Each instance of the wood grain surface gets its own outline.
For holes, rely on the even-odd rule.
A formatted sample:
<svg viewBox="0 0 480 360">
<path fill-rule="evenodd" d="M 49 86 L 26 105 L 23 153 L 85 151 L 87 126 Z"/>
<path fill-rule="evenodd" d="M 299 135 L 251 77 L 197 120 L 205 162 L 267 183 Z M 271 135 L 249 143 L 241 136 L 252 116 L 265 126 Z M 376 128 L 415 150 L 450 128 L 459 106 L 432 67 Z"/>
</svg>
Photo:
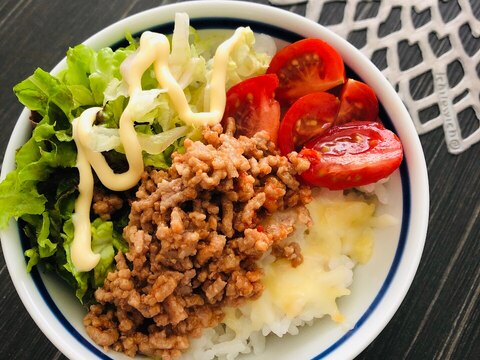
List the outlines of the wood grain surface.
<svg viewBox="0 0 480 360">
<path fill-rule="evenodd" d="M 364 352 L 357 359 L 480 359 L 480 225 L 479 221 L 480 203 L 480 144 L 475 145 L 463 154 L 456 156 L 447 153 L 443 131 L 439 129 L 421 137 L 428 166 L 431 200 L 429 229 L 422 260 L 412 286 L 396 315 L 382 332 Z M 111 1 L 89 0 L 78 1 L 2 0 L 0 5 L 0 151 L 2 160 L 10 134 L 22 109 L 11 90 L 14 85 L 28 76 L 38 67 L 49 70 L 63 57 L 67 48 L 82 41 L 111 23 L 142 10 L 176 1 Z M 66 359 L 40 331 L 28 314 L 20 300 L 11 281 L 2 255 L 0 259 L 0 359 Z M 283 7 L 284 9 L 304 15 L 305 5 Z M 480 13 L 479 0 L 471 0 L 476 12 Z M 321 20 L 328 24 L 328 14 Z M 265 0 L 252 2 L 269 4 Z M 479 44 L 474 42 L 470 44 L 474 48 Z M 433 84 L 426 83 L 419 85 L 428 86 Z"/>
</svg>

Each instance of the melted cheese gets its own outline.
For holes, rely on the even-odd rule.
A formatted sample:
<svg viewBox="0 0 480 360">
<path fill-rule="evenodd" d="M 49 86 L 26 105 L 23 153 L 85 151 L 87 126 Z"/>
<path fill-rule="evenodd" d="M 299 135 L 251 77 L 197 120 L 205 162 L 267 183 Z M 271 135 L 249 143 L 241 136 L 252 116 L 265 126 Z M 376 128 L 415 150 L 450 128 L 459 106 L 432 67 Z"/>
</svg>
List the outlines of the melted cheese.
<svg viewBox="0 0 480 360">
<path fill-rule="evenodd" d="M 171 73 L 168 64 L 170 49 L 169 41 L 165 35 L 148 31 L 142 34 L 138 51 L 133 55 L 125 60 L 121 67 L 122 75 L 128 86 L 129 102 L 120 119 L 119 132 L 120 140 L 123 146 L 129 167 L 128 171 L 120 174 L 114 173 L 101 153 L 93 151 L 88 147 L 89 138 L 96 116 L 100 108 L 91 108 L 83 112 L 81 116 L 73 121 L 73 137 L 78 149 L 77 158 L 77 167 L 80 173 L 79 196 L 75 204 L 75 212 L 73 218 L 75 231 L 71 251 L 72 262 L 78 271 L 88 271 L 94 268 L 100 259 L 99 255 L 92 252 L 91 247 L 91 233 L 89 216 L 93 193 L 93 180 L 92 167 L 102 183 L 108 188 L 115 191 L 123 191 L 131 188 L 137 184 L 144 169 L 142 150 L 134 128 L 133 108 L 137 97 L 142 93 L 141 79 L 144 72 L 153 64 L 156 77 L 160 85 L 168 94 L 180 118 L 188 125 L 196 126 L 211 125 L 221 122 L 226 102 L 226 91 L 225 86 L 228 61 L 230 55 L 249 29 L 239 27 L 233 35 L 218 47 L 213 59 L 213 67 L 210 85 L 210 96 L 209 111 L 196 113 L 192 112 L 182 88 Z"/>
<path fill-rule="evenodd" d="M 330 257 L 335 256 L 346 255 L 353 259 L 355 262 L 366 263 L 372 255 L 374 234 L 373 231 L 375 216 L 374 215 L 376 207 L 374 203 L 368 203 L 361 198 L 350 195 L 349 197 L 329 198 L 320 194 L 318 198 L 307 206 L 316 225 L 310 229 L 307 239 L 316 240 L 308 242 L 315 252 L 319 252 Z"/>
</svg>

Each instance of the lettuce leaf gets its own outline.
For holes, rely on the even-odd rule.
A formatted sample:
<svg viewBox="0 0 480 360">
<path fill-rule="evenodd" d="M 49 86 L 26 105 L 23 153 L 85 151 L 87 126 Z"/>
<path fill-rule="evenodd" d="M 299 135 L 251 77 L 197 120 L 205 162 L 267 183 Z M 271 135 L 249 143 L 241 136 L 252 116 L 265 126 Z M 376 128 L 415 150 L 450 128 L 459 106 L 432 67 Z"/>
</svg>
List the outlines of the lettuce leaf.
<svg viewBox="0 0 480 360">
<path fill-rule="evenodd" d="M 33 214 L 40 215 L 45 209 L 44 205 L 46 201 L 45 197 L 37 192 L 38 191 L 32 182 L 20 182 L 18 179 L 18 172 L 14 171 L 9 174 L 0 185 L 0 228 L 5 228 L 12 217 L 16 219 L 23 215 Z"/>
<path fill-rule="evenodd" d="M 82 302 L 83 298 L 87 291 L 89 286 L 89 280 L 91 272 L 81 272 L 76 269 L 71 259 L 71 245 L 73 241 L 74 235 L 74 226 L 71 218 L 64 223 L 62 236 L 63 242 L 63 248 L 65 255 L 64 261 L 63 261 L 61 266 L 64 268 L 59 271 L 63 270 L 63 278 L 67 280 L 75 289 L 75 294 L 78 299 Z M 70 279 L 66 278 L 70 274 Z M 66 269 L 67 273 L 64 273 Z"/>
<path fill-rule="evenodd" d="M 0 185 L 0 227 L 6 227 L 9 219 L 13 217 L 16 219 L 23 215 L 41 215 L 45 209 L 45 204 L 47 200 L 45 196 L 39 192 L 37 186 L 39 182 L 47 181 L 56 167 L 74 167 L 76 159 L 76 149 L 73 143 L 60 141 L 57 137 L 57 133 L 52 125 L 48 123 L 48 118 L 44 118 L 35 128 L 30 139 L 17 151 L 16 158 L 16 170 L 8 174 L 4 181 Z"/>
<path fill-rule="evenodd" d="M 69 50 L 67 56 L 67 68 L 56 76 L 38 68 L 32 75 L 14 87 L 14 92 L 21 103 L 39 115 L 41 120 L 34 125 L 31 138 L 18 150 L 15 157 L 16 169 L 7 175 L 0 185 L 0 228 L 6 227 L 10 218 L 18 219 L 26 235 L 31 241 L 32 247 L 24 253 L 28 259 L 27 270 L 38 264 L 42 264 L 45 269 L 56 272 L 74 288 L 78 298 L 81 302 L 85 295 L 102 282 L 107 270 L 113 266 L 113 253 L 119 250 L 123 240 L 117 232 L 103 230 L 107 227 L 113 228 L 112 224 L 100 226 L 100 232 L 95 232 L 95 239 L 100 239 L 102 259 L 97 269 L 89 273 L 77 272 L 71 263 L 70 254 L 70 245 L 73 238 L 73 226 L 71 219 L 77 194 L 78 172 L 75 166 L 77 152 L 72 137 L 71 121 L 90 106 L 102 106 L 104 101 L 103 92 L 111 81 L 119 81 L 121 77 L 119 66 L 122 61 L 137 48 L 137 44 L 133 40 L 127 48 L 115 50 L 105 49 L 97 52 L 81 44 Z M 119 98 L 104 108 L 104 113 L 110 116 L 107 120 L 116 122 L 128 102 L 123 98 Z M 105 242 L 110 235 L 110 247 L 114 246 L 115 250 L 107 251 L 108 247 Z M 118 123 L 110 125 L 118 127 Z"/>
<path fill-rule="evenodd" d="M 48 115 L 50 106 L 55 105 L 69 118 L 72 119 L 72 111 L 74 107 L 74 103 L 72 94 L 68 87 L 58 79 L 49 73 L 41 69 L 36 69 L 34 74 L 14 87 L 14 91 L 20 102 L 32 111 L 36 111 L 43 117 Z"/>
<path fill-rule="evenodd" d="M 92 248 L 93 252 L 100 254 L 101 258 L 99 262 L 94 268 L 93 285 L 95 288 L 103 285 L 105 278 L 109 272 L 114 269 L 114 257 L 116 253 L 116 250 L 120 250 L 124 253 L 128 251 L 128 246 L 120 234 L 115 232 L 111 221 L 102 221 L 99 217 L 91 224 L 92 232 Z"/>
<path fill-rule="evenodd" d="M 113 225 L 112 221 L 104 221 L 97 217 L 91 224 L 92 234 L 92 250 L 96 253 L 100 254 L 101 258 L 99 262 L 91 272 L 78 272 L 72 262 L 70 248 L 74 235 L 74 227 L 71 219 L 66 221 L 64 227 L 64 231 L 62 235 L 64 239 L 63 246 L 66 261 L 62 268 L 67 271 L 68 275 L 64 273 L 64 276 L 70 276 L 69 282 L 74 284 L 76 296 L 82 303 L 84 300 L 84 296 L 90 288 L 94 289 L 102 286 L 108 273 L 114 269 L 114 257 L 117 251 L 128 252 L 128 246 L 120 234 L 115 231 Z"/>
<path fill-rule="evenodd" d="M 121 79 L 120 64 L 131 54 L 137 49 L 138 45 L 133 39 L 127 47 L 118 49 L 115 51 L 110 48 L 104 48 L 96 52 L 85 45 L 81 44 L 69 49 L 67 53 L 67 68 L 58 74 L 58 78 L 70 89 L 74 99 L 77 101 L 75 105 L 83 106 L 88 105 L 92 106 L 97 105 L 103 105 L 105 98 L 104 93 L 111 82 L 117 82 Z"/>
</svg>

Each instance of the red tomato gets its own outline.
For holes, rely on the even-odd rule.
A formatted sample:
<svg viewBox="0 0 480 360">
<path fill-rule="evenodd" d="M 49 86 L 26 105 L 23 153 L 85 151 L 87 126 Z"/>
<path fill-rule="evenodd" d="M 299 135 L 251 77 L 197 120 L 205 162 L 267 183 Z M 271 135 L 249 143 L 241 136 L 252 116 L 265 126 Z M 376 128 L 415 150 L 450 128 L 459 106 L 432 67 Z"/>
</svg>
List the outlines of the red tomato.
<svg viewBox="0 0 480 360">
<path fill-rule="evenodd" d="M 378 122 L 355 121 L 338 126 L 334 126 L 323 135 L 307 143 L 300 153 L 311 162 L 310 168 L 299 176 L 310 185 L 326 187 L 332 190 L 344 189 L 369 184 L 386 177 L 399 167 L 403 157 L 402 146 L 400 141 L 394 133 L 386 129 Z"/>
<path fill-rule="evenodd" d="M 295 150 L 299 151 L 302 146 L 309 140 L 322 134 L 330 128 L 337 114 L 341 102 L 335 96 L 325 92 L 316 92 L 304 96 L 297 100 L 287 111 L 280 125 L 278 137 L 278 146 L 283 156 Z"/>
<path fill-rule="evenodd" d="M 345 84 L 342 89 L 340 97 L 341 104 L 335 124 L 340 125 L 355 120 L 376 121 L 378 117 L 379 106 L 377 98 L 372 88 L 365 83 L 351 79 L 349 79 Z"/>
<path fill-rule="evenodd" d="M 325 42 L 319 39 L 308 38 L 296 42 L 278 51 L 271 61 L 267 73 L 274 73 L 278 75 L 280 81 L 280 85 L 276 93 L 277 99 L 282 102 L 291 103 L 302 96 L 314 92 L 326 91 L 345 82 L 345 70 L 343 60 L 335 49 Z"/>
<path fill-rule="evenodd" d="M 231 117 L 235 118 L 236 128 L 235 136 L 244 135 L 249 137 L 262 130 L 266 130 L 269 134 L 272 141 L 276 143 L 280 119 L 280 105 L 274 98 L 274 93 L 279 83 L 277 76 L 274 74 L 267 74 L 247 79 L 231 87 L 227 92 L 226 105 L 221 125 L 225 126 L 227 118 Z"/>
</svg>

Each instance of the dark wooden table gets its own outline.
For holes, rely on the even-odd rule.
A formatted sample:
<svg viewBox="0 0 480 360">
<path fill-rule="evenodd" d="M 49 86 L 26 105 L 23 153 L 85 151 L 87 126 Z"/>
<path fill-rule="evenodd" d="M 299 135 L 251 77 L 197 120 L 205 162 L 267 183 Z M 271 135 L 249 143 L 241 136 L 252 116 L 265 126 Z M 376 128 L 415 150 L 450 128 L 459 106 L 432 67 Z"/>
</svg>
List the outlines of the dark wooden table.
<svg viewBox="0 0 480 360">
<path fill-rule="evenodd" d="M 431 193 L 430 224 L 423 257 L 411 289 L 396 315 L 374 342 L 357 359 L 480 359 L 480 225 L 479 221 L 480 203 L 480 144 L 475 145 L 463 154 L 455 156 L 448 153 L 442 128 L 421 136 L 428 167 Z M 64 55 L 67 48 L 82 41 L 107 25 L 142 10 L 174 1 L 109 1 L 89 0 L 77 1 L 3 0 L 0 4 L 0 152 L 2 161 L 9 136 L 22 109 L 11 90 L 14 85 L 31 74 L 37 66 L 50 70 Z M 40 331 L 27 313 L 15 291 L 2 256 L 0 260 L 0 359 L 66 359 Z M 305 11 L 305 4 L 285 8 L 303 15 Z M 480 18 L 478 0 L 473 0 L 476 15 Z M 468 46 L 478 50 L 478 42 L 470 42 Z M 478 128 L 478 119 L 472 118 L 471 123 Z M 328 22 L 328 14 L 319 21 Z M 266 0 L 252 2 L 269 3 Z M 419 84 L 427 87 L 433 84 Z"/>
</svg>

